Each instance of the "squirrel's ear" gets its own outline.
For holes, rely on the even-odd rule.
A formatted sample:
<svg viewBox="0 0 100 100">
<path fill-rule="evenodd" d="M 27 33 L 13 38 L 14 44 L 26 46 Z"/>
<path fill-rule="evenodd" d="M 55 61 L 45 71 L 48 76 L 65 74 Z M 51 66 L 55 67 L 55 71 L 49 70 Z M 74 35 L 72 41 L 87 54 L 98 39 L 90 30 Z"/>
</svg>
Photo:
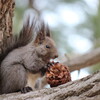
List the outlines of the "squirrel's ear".
<svg viewBox="0 0 100 100">
<path fill-rule="evenodd" d="M 45 26 L 43 22 L 41 25 L 41 27 L 37 33 L 37 34 L 36 38 L 34 42 L 37 44 L 42 44 L 45 39 Z"/>
<path fill-rule="evenodd" d="M 51 36 L 50 31 L 48 26 L 47 25 L 46 32 L 46 36 L 50 37 Z"/>
</svg>

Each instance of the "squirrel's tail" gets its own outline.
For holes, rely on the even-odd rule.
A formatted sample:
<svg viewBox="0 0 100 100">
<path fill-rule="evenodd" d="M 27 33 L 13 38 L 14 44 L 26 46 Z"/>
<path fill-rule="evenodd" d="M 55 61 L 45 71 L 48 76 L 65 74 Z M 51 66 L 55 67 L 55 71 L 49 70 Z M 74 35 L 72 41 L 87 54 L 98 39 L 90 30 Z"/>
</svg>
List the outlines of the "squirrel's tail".
<svg viewBox="0 0 100 100">
<path fill-rule="evenodd" d="M 3 60 L 8 54 L 10 52 L 15 49 L 26 45 L 30 42 L 32 41 L 34 33 L 35 22 L 35 18 L 33 19 L 31 25 L 30 22 L 30 18 L 29 16 L 23 26 L 23 27 L 20 32 L 19 34 L 13 34 L 11 37 L 4 41 L 4 42 L 1 48 L 0 61 L 0 65 Z"/>
</svg>

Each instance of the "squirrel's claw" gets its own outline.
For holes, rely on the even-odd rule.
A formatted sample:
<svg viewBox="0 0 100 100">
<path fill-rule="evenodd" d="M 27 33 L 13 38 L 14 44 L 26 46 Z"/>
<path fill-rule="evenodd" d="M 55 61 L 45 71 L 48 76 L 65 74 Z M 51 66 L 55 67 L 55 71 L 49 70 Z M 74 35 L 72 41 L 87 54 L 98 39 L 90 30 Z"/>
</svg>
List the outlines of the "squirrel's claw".
<svg viewBox="0 0 100 100">
<path fill-rule="evenodd" d="M 34 90 L 30 87 L 28 86 L 26 87 L 25 87 L 21 89 L 21 93 L 26 93 Z"/>
<path fill-rule="evenodd" d="M 48 62 L 47 64 L 47 68 L 48 67 L 52 66 L 52 62 Z"/>
</svg>

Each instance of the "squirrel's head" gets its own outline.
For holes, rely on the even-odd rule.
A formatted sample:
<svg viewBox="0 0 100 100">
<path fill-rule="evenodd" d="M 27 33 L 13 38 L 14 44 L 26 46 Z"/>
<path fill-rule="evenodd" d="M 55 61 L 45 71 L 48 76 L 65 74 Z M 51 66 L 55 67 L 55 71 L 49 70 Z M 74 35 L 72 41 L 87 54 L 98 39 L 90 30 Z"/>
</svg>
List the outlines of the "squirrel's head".
<svg viewBox="0 0 100 100">
<path fill-rule="evenodd" d="M 54 40 L 51 38 L 50 32 L 48 27 L 45 27 L 45 25 L 43 23 L 41 27 L 39 30 L 34 42 L 34 44 L 36 48 L 37 55 L 46 62 L 49 62 L 51 60 L 49 59 L 54 59 L 58 57 L 58 54 Z"/>
</svg>

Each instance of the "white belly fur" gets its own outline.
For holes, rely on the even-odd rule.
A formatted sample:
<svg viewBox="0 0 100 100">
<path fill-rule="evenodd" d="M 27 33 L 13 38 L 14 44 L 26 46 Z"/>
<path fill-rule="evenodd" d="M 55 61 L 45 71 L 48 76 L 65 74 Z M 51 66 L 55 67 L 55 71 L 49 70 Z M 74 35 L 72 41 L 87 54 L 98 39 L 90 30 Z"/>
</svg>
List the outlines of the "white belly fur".
<svg viewBox="0 0 100 100">
<path fill-rule="evenodd" d="M 28 72 L 27 75 L 27 82 L 26 86 L 28 86 L 32 88 L 33 90 L 37 79 L 42 76 L 40 74 L 40 73 L 35 74 Z"/>
</svg>

